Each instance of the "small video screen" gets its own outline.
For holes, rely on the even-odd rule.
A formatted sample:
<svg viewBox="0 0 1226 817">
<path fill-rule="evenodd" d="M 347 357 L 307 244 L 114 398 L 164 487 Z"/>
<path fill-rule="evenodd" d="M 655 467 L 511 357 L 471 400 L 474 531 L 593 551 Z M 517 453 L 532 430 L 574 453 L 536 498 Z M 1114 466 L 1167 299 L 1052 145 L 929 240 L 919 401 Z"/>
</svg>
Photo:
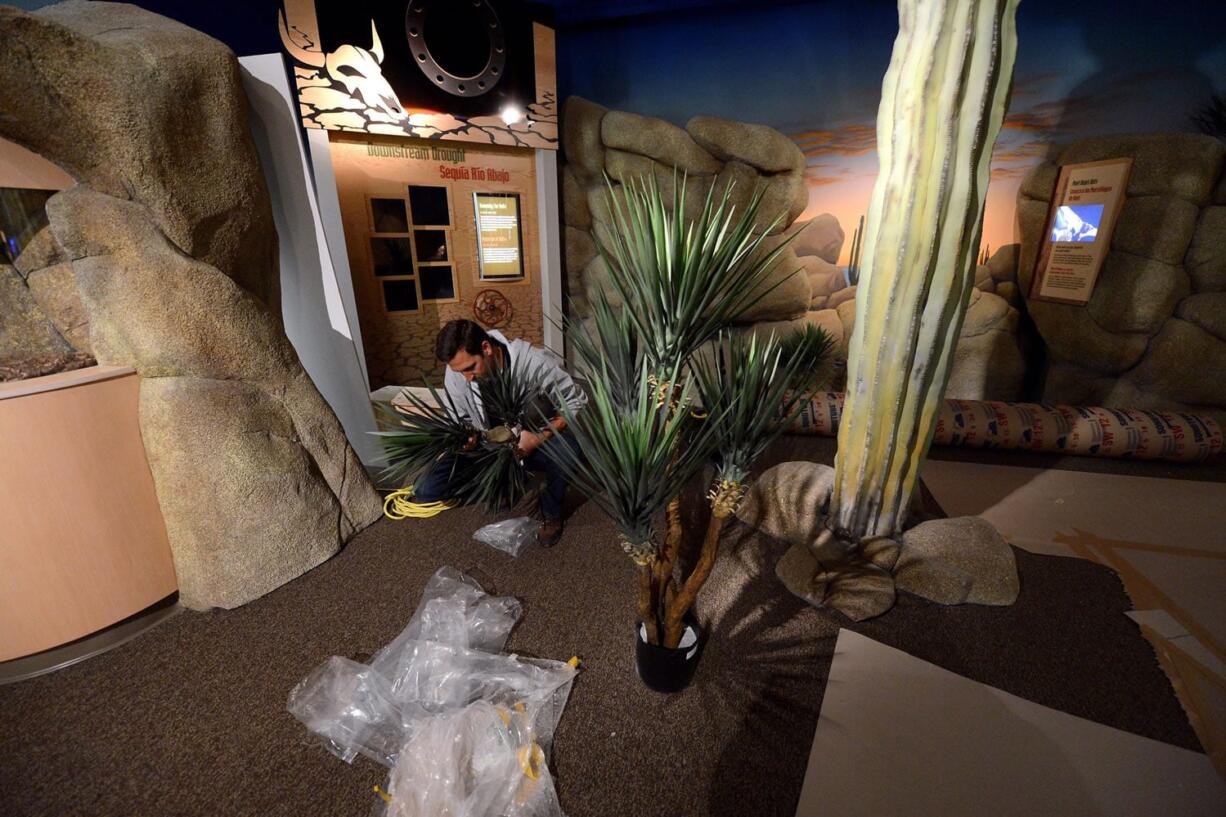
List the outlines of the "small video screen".
<svg viewBox="0 0 1226 817">
<path fill-rule="evenodd" d="M 1085 205 L 1063 205 L 1058 207 L 1050 241 L 1055 242 L 1095 242 L 1104 209 L 1104 204 L 1087 204 Z"/>
</svg>

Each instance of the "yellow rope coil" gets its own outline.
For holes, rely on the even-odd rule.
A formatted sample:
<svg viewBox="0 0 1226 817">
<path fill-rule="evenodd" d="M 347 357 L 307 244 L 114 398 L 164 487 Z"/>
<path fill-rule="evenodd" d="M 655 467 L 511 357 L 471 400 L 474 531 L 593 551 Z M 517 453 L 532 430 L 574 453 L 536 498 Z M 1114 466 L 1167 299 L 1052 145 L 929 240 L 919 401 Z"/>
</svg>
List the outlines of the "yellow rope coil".
<svg viewBox="0 0 1226 817">
<path fill-rule="evenodd" d="M 393 520 L 399 520 L 411 518 L 429 518 L 437 515 L 443 511 L 455 506 L 454 501 L 441 501 L 421 503 L 411 501 L 415 491 L 411 486 L 391 492 L 384 500 L 383 511 L 386 517 Z"/>
</svg>

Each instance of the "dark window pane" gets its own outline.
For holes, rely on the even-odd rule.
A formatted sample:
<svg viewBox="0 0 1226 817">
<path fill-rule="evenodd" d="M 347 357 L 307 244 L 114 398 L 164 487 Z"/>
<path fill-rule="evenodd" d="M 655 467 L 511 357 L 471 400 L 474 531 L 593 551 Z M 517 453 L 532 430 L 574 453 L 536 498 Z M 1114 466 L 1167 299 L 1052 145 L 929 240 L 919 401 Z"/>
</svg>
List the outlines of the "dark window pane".
<svg viewBox="0 0 1226 817">
<path fill-rule="evenodd" d="M 386 238 L 372 237 L 371 242 L 371 250 L 375 276 L 402 275 L 413 275 L 409 238 Z"/>
<path fill-rule="evenodd" d="M 455 297 L 455 292 L 451 265 L 446 266 L 419 267 L 419 274 L 421 285 L 423 301 L 451 299 Z"/>
<path fill-rule="evenodd" d="M 446 242 L 446 232 L 439 230 L 417 230 L 414 234 L 418 262 L 436 262 L 449 260 Z"/>
<path fill-rule="evenodd" d="M 447 189 L 443 187 L 423 186 L 408 186 L 413 222 L 415 226 L 443 226 L 450 225 L 447 200 Z"/>
<path fill-rule="evenodd" d="M 404 201 L 400 199 L 372 198 L 370 202 L 371 206 L 374 232 L 403 233 L 408 232 L 408 220 Z"/>
<path fill-rule="evenodd" d="M 395 280 L 382 282 L 387 312 L 416 310 L 418 306 L 416 288 L 414 280 Z"/>
</svg>

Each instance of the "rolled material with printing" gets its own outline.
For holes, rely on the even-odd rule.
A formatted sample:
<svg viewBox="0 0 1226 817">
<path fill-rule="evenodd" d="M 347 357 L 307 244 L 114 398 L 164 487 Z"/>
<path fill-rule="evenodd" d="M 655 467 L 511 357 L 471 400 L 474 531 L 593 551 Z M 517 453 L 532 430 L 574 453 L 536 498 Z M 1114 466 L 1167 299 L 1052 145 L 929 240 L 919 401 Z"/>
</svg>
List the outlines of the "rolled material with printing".
<svg viewBox="0 0 1226 817">
<path fill-rule="evenodd" d="M 945 399 L 938 415 L 933 444 L 1023 450 L 1115 458 L 1195 462 L 1207 460 L 1222 453 L 1224 432 L 1214 419 L 1186 413 L 1097 407 L 1052 406 L 1041 404 Z M 795 433 L 836 436 L 843 411 L 844 394 L 828 392 L 816 395 L 797 415 L 791 430 Z"/>
</svg>

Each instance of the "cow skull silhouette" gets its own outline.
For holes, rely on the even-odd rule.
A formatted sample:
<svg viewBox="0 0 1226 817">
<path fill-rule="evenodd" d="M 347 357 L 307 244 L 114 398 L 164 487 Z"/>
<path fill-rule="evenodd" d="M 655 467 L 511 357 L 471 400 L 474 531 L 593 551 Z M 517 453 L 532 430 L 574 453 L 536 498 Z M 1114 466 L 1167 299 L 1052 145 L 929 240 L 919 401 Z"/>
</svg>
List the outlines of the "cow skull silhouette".
<svg viewBox="0 0 1226 817">
<path fill-rule="evenodd" d="M 400 103 L 395 92 L 383 76 L 380 67 L 385 55 L 375 23 L 371 22 L 372 46 L 368 49 L 346 44 L 329 53 L 303 46 L 296 42 L 282 10 L 279 14 L 280 33 L 283 44 L 289 54 L 298 62 L 316 69 L 319 78 L 326 79 L 332 89 L 361 105 L 348 104 L 336 106 L 359 114 L 370 122 L 408 123 L 409 116 Z"/>
</svg>

